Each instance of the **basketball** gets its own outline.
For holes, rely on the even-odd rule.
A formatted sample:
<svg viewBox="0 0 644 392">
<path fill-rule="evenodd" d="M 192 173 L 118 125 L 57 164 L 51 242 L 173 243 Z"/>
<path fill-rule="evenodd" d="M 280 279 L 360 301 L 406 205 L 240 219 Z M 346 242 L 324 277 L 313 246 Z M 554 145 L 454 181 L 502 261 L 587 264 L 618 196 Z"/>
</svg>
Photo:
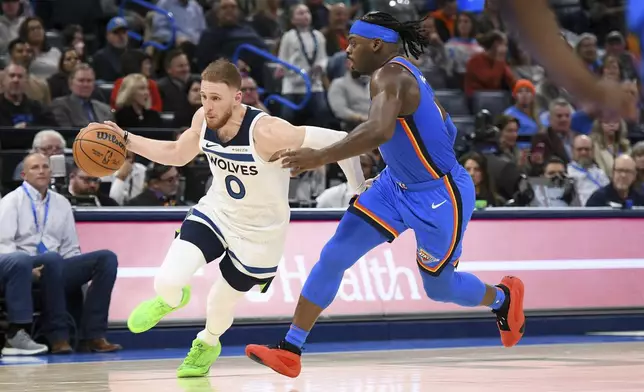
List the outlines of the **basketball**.
<svg viewBox="0 0 644 392">
<path fill-rule="evenodd" d="M 73 157 L 75 162 L 78 167 L 89 175 L 95 177 L 102 177 L 111 175 L 119 169 L 123 164 L 126 158 L 127 152 L 124 138 L 112 129 L 94 126 L 82 129 L 76 137 L 73 144 Z"/>
</svg>

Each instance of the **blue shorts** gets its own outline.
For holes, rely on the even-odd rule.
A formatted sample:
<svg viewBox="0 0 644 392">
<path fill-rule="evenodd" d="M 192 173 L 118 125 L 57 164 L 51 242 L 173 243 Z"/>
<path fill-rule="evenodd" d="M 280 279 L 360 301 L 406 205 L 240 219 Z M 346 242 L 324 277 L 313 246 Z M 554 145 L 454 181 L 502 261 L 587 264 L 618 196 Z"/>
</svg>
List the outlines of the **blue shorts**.
<svg viewBox="0 0 644 392">
<path fill-rule="evenodd" d="M 470 176 L 461 165 L 457 165 L 447 175 L 440 179 L 421 183 L 405 184 L 395 181 L 387 168 L 383 171 L 370 188 L 353 201 L 348 211 L 361 217 L 381 232 L 391 242 L 408 228 L 414 231 L 417 243 L 416 260 L 421 270 L 435 276 L 439 275 L 445 266 L 452 262 L 456 266 L 462 251 L 462 239 L 468 223 L 475 208 L 475 189 Z"/>
</svg>

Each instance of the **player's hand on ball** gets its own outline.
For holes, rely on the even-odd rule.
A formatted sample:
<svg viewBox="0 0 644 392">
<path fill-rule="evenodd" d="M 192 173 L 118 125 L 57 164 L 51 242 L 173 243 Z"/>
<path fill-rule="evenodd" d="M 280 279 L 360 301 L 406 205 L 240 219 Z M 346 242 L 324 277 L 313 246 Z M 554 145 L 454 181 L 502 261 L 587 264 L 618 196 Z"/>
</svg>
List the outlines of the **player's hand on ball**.
<svg viewBox="0 0 644 392">
<path fill-rule="evenodd" d="M 103 121 L 105 122 L 101 125 L 104 127 L 106 126 L 110 128 L 122 136 L 124 136 L 125 133 L 126 132 L 115 123 L 111 121 Z"/>
<path fill-rule="evenodd" d="M 317 150 L 309 148 L 300 148 L 302 149 L 290 150 L 286 150 L 279 155 L 278 159 L 283 159 L 282 163 L 282 167 L 291 169 L 291 175 L 296 176 L 308 170 L 314 169 L 325 164 L 322 154 Z"/>
</svg>

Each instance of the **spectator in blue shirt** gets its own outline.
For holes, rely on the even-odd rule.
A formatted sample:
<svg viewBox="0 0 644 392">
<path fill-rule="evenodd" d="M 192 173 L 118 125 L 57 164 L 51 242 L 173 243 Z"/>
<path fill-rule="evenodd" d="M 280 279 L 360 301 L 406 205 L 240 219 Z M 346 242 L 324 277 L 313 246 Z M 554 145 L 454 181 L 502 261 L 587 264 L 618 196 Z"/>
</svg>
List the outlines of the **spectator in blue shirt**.
<svg viewBox="0 0 644 392">
<path fill-rule="evenodd" d="M 110 343 L 105 339 L 111 295 L 117 272 L 117 257 L 112 251 L 102 250 L 81 254 L 75 227 L 75 223 L 70 203 L 61 195 L 48 189 L 51 181 L 51 171 L 48 158 L 40 153 L 32 153 L 25 158 L 23 168 L 23 184 L 0 200 L 0 264 L 7 261 L 37 267 L 42 266 L 41 273 L 48 278 L 42 281 L 43 303 L 45 310 L 43 331 L 49 342 L 52 354 L 71 352 L 67 322 L 66 294 L 78 293 L 86 283 L 90 282 L 78 327 L 81 340 L 79 351 L 109 352 L 121 349 L 119 345 Z M 26 308 L 31 297 L 19 299 L 19 307 Z"/>
</svg>

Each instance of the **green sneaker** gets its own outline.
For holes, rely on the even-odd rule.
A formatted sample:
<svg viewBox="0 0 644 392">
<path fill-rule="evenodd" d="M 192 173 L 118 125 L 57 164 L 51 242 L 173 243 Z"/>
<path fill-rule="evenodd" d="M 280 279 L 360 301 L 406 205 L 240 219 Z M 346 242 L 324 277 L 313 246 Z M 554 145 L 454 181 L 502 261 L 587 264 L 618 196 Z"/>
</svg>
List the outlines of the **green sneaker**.
<svg viewBox="0 0 644 392">
<path fill-rule="evenodd" d="M 181 378 L 196 377 L 204 377 L 208 375 L 210 368 L 220 355 L 221 351 L 221 345 L 219 342 L 216 346 L 212 346 L 197 338 L 193 341 L 191 350 L 177 370 L 177 377 Z"/>
<path fill-rule="evenodd" d="M 166 304 L 160 296 L 158 296 L 150 300 L 144 301 L 133 310 L 128 319 L 127 324 L 130 331 L 134 333 L 141 333 L 147 331 L 152 328 L 164 317 L 168 314 L 185 306 L 190 301 L 191 293 L 190 287 L 187 286 L 182 289 L 183 296 L 180 304 L 175 309 Z"/>
</svg>

